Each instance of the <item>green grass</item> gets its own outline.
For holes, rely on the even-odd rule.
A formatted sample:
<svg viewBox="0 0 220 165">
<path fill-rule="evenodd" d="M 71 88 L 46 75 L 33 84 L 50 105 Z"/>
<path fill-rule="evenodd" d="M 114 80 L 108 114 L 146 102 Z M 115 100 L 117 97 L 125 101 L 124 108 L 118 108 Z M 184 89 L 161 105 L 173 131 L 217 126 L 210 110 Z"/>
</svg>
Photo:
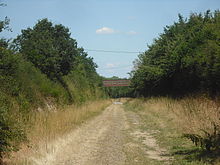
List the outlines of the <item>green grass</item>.
<svg viewBox="0 0 220 165">
<path fill-rule="evenodd" d="M 199 165 L 214 164 L 217 158 L 216 154 L 211 154 L 206 152 L 200 148 L 195 146 L 191 141 L 187 139 L 182 136 L 183 135 L 176 121 L 177 119 L 175 115 L 167 108 L 169 104 L 169 100 L 161 98 L 152 98 L 150 99 L 137 99 L 128 101 L 125 105 L 125 109 L 128 111 L 133 111 L 141 117 L 142 123 L 139 128 L 143 131 L 150 132 L 154 131 L 155 133 L 153 135 L 156 139 L 160 147 L 165 148 L 169 151 L 169 156 L 173 157 L 174 159 L 171 164 L 178 165 Z M 163 164 L 163 162 L 154 161 L 150 164 Z"/>
</svg>

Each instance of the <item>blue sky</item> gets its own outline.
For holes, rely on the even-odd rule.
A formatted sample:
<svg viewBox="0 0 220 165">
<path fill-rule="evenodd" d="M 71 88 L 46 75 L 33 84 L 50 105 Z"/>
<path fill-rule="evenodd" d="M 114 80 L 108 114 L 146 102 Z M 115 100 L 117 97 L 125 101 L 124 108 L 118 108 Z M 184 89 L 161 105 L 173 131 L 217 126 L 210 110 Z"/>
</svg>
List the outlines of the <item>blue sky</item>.
<svg viewBox="0 0 220 165">
<path fill-rule="evenodd" d="M 2 2 L 8 5 L 0 8 L 0 17 L 1 21 L 7 15 L 10 19 L 10 26 L 14 32 L 4 32 L 0 34 L 0 37 L 10 38 L 14 38 L 24 29 L 31 27 L 40 19 L 47 18 L 55 24 L 62 24 L 70 29 L 73 38 L 77 40 L 79 46 L 87 49 L 121 51 L 142 52 L 147 49 L 147 44 L 151 44 L 158 35 L 163 32 L 163 28 L 167 25 L 170 25 L 178 19 L 178 13 L 182 14 L 184 17 L 188 17 L 191 12 L 205 12 L 207 9 L 216 10 L 220 8 L 220 0 L 0 0 Z M 114 76 L 125 77 L 130 77 L 127 73 L 131 71 L 132 67 L 132 63 L 137 57 L 138 53 L 122 53 L 100 52 L 88 51 L 89 56 L 92 56 L 99 67 L 97 70 L 100 75 L 108 77 Z"/>
</svg>

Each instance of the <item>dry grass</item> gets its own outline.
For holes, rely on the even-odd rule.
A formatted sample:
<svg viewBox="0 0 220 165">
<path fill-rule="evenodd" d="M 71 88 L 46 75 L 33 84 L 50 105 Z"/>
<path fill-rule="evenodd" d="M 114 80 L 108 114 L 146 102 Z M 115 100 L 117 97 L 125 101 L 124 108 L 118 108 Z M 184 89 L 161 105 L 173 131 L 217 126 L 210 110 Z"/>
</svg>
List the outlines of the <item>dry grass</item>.
<svg viewBox="0 0 220 165">
<path fill-rule="evenodd" d="M 220 126 L 220 107 L 217 101 L 209 99 L 205 97 L 202 97 L 192 98 L 189 97 L 181 100 L 168 101 L 167 108 L 171 111 L 176 115 L 177 121 L 179 123 L 179 127 L 182 129 L 183 133 L 198 134 L 202 136 L 203 136 L 204 132 L 205 131 L 209 133 L 213 133 L 214 129 L 214 125 L 219 126 Z"/>
<path fill-rule="evenodd" d="M 36 154 L 40 150 L 47 150 L 47 145 L 52 141 L 69 132 L 85 121 L 94 116 L 100 113 L 110 104 L 110 100 L 99 100 L 97 101 L 88 102 L 81 106 L 76 106 L 72 105 L 61 109 L 45 110 L 31 115 L 29 119 L 32 126 L 29 127 L 27 136 L 29 140 L 28 144 L 25 144 L 19 152 L 13 154 L 8 164 L 30 164 L 26 161 L 28 156 L 32 154 Z"/>
<path fill-rule="evenodd" d="M 164 97 L 158 98 L 153 98 L 147 99 L 147 101 L 142 102 L 143 106 L 147 109 L 153 111 L 154 111 L 155 114 L 160 113 L 160 114 L 169 115 L 175 122 L 178 126 L 179 129 L 184 133 L 188 133 L 201 134 L 202 136 L 203 131 L 201 130 L 204 130 L 208 132 L 213 132 L 214 126 L 213 128 L 213 124 L 220 126 L 220 105 L 218 101 L 209 99 L 206 97 L 201 97 L 203 96 L 199 97 L 188 97 L 178 100 L 173 99 Z"/>
<path fill-rule="evenodd" d="M 172 163 L 175 164 L 217 164 L 220 162 L 218 159 L 220 154 L 215 151 L 213 152 L 206 152 L 206 151 L 194 146 L 192 142 L 185 138 L 180 138 L 187 134 L 196 135 L 203 138 L 203 139 L 207 138 L 207 133 L 214 136 L 215 129 L 214 125 L 220 126 L 220 106 L 219 101 L 210 99 L 206 97 L 201 96 L 199 97 L 188 97 L 180 99 L 174 99 L 166 97 L 157 97 L 141 99 L 136 99 L 132 100 L 127 103 L 127 110 L 131 110 L 135 112 L 140 115 L 144 124 L 143 130 L 148 130 L 159 131 L 153 135 L 157 140 L 160 146 L 167 148 L 174 157 L 176 161 Z M 211 143 L 216 146 L 218 146 L 216 142 Z"/>
</svg>

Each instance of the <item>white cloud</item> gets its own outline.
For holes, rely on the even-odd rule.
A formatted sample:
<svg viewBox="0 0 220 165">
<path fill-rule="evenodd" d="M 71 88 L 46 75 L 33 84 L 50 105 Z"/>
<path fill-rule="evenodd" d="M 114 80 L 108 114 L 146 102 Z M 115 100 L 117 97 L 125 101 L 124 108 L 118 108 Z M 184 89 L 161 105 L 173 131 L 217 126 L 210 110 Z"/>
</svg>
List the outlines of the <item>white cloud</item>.
<svg viewBox="0 0 220 165">
<path fill-rule="evenodd" d="M 106 63 L 106 68 L 114 68 L 116 65 L 117 64 L 109 63 L 107 65 Z"/>
<path fill-rule="evenodd" d="M 117 32 L 114 30 L 114 29 L 106 27 L 102 27 L 102 28 L 96 30 L 96 33 L 99 34 L 112 34 Z"/>
<path fill-rule="evenodd" d="M 138 32 L 132 30 L 126 33 L 129 35 L 136 35 L 137 33 Z"/>
<path fill-rule="evenodd" d="M 106 27 L 102 27 L 102 28 L 96 30 L 96 34 L 115 34 L 115 33 L 119 34 L 134 35 L 139 34 L 135 31 L 131 30 L 127 32 L 123 31 L 125 32 L 121 31 L 115 30 L 111 28 Z"/>
</svg>

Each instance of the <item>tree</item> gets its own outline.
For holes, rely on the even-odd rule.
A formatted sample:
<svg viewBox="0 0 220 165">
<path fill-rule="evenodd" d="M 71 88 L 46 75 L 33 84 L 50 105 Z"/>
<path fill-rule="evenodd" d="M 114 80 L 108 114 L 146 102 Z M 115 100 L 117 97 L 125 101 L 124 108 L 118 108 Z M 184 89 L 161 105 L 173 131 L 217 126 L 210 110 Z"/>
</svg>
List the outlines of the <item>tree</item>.
<svg viewBox="0 0 220 165">
<path fill-rule="evenodd" d="M 41 19 L 33 28 L 29 28 L 25 30 L 22 30 L 22 34 L 17 37 L 14 42 L 18 51 L 24 55 L 26 59 L 30 61 L 51 79 L 61 81 L 61 77 L 68 74 L 71 70 L 73 68 L 75 57 L 77 53 L 77 42 L 70 37 L 69 29 L 60 24 L 58 25 L 54 25 L 46 19 Z"/>
<path fill-rule="evenodd" d="M 220 47 L 219 43 L 220 37 L 220 12 L 216 11 L 212 13 L 208 10 L 205 14 L 198 14 L 194 13 L 190 15 L 189 19 L 185 19 L 179 14 L 179 20 L 170 26 L 166 26 L 163 33 L 156 39 L 152 45 L 148 46 L 148 50 L 139 56 L 135 63 L 135 69 L 131 73 L 133 87 L 138 93 L 145 96 L 150 94 L 163 95 L 171 94 L 172 95 L 181 95 L 194 92 L 203 91 L 209 92 L 212 95 L 220 94 L 220 68 Z"/>
</svg>

